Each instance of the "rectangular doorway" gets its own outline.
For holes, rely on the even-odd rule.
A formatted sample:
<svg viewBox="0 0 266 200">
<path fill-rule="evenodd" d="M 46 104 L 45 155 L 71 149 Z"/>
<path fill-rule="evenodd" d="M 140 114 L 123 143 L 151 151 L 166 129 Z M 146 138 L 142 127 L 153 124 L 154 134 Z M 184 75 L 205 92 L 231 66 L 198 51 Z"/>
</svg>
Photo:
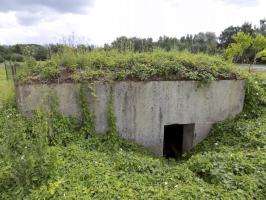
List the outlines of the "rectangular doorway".
<svg viewBox="0 0 266 200">
<path fill-rule="evenodd" d="M 163 156 L 167 158 L 177 158 L 181 157 L 182 153 L 183 138 L 184 132 L 184 124 L 173 124 L 171 125 L 165 125 L 164 128 L 164 139 L 163 152 Z"/>
</svg>

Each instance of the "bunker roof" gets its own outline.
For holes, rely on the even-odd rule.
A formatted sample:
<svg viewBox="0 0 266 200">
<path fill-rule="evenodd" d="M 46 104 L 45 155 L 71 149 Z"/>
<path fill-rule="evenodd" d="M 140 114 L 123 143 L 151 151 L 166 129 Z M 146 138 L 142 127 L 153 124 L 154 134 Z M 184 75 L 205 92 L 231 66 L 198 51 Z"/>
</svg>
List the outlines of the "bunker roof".
<svg viewBox="0 0 266 200">
<path fill-rule="evenodd" d="M 204 82 L 207 82 L 215 80 L 226 80 L 239 79 L 240 77 L 237 69 L 230 63 L 217 56 L 211 56 L 204 54 L 194 54 L 187 52 L 183 52 L 173 51 L 169 52 L 159 51 L 143 53 L 134 53 L 132 52 L 120 53 L 116 51 L 109 51 L 97 50 L 90 52 L 78 52 L 72 49 L 65 49 L 64 51 L 53 56 L 48 61 L 42 62 L 38 62 L 31 59 L 27 59 L 19 71 L 18 76 L 19 82 L 34 83 L 70 82 L 114 81 L 132 80 L 135 81 L 151 81 L 155 80 L 159 81 L 174 80 L 192 80 Z"/>
</svg>

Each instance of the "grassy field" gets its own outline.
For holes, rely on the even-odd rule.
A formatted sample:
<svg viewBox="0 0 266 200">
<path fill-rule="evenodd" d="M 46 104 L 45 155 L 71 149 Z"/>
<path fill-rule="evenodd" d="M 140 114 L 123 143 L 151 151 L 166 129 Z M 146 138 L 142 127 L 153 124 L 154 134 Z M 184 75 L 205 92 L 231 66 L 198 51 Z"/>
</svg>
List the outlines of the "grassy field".
<svg viewBox="0 0 266 200">
<path fill-rule="evenodd" d="M 11 80 L 7 80 L 6 78 L 6 74 L 4 64 L 0 64 L 0 106 L 4 104 L 3 103 L 10 99 L 14 98 L 14 88 L 13 81 Z"/>
</svg>

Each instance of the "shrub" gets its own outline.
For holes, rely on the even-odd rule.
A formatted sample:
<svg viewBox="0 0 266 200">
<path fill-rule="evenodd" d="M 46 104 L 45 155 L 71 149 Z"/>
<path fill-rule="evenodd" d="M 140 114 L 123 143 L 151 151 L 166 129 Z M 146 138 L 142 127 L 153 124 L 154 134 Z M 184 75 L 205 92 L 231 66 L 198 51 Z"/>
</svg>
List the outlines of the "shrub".
<svg viewBox="0 0 266 200">
<path fill-rule="evenodd" d="M 4 168 L 0 172 L 0 190 L 2 195 L 11 191 L 23 195 L 28 193 L 33 188 L 38 187 L 44 183 L 50 178 L 55 175 L 55 168 L 57 161 L 55 152 L 51 149 L 48 148 L 47 137 L 49 130 L 47 121 L 48 119 L 40 113 L 38 111 L 32 121 L 28 121 L 21 116 L 13 109 L 8 109 L 1 113 L 1 121 L 0 142 L 1 150 L 0 154 L 1 160 L 0 165 Z"/>
<path fill-rule="evenodd" d="M 60 71 L 57 65 L 52 61 L 50 61 L 42 63 L 37 63 L 34 61 L 30 61 L 32 65 L 32 70 L 31 70 L 34 74 L 35 75 L 39 75 L 40 77 L 40 79 L 47 80 L 53 79 L 59 76 Z M 36 63 L 35 65 L 33 64 Z"/>
</svg>

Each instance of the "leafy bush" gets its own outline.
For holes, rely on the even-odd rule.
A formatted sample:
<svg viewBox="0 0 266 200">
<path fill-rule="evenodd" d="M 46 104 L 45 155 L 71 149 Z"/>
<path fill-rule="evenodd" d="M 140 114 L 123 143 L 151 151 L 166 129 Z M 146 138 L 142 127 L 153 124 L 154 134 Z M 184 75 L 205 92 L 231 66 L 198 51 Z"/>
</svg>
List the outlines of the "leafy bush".
<svg viewBox="0 0 266 200">
<path fill-rule="evenodd" d="M 261 86 L 265 87 L 266 85 L 266 83 L 262 80 L 261 80 L 257 78 L 251 77 L 246 80 L 246 96 L 244 105 L 244 109 L 249 116 L 254 117 L 255 115 L 255 117 L 261 113 L 261 110 L 258 109 L 260 105 L 265 104 L 266 102 L 266 95 L 265 91 Z"/>
<path fill-rule="evenodd" d="M 36 70 L 37 74 L 39 71 L 40 76 L 44 79 L 51 79 L 57 77 L 59 75 L 60 71 L 58 67 L 54 62 L 50 61 L 47 62 L 43 64 L 39 64 L 37 69 Z"/>
</svg>

